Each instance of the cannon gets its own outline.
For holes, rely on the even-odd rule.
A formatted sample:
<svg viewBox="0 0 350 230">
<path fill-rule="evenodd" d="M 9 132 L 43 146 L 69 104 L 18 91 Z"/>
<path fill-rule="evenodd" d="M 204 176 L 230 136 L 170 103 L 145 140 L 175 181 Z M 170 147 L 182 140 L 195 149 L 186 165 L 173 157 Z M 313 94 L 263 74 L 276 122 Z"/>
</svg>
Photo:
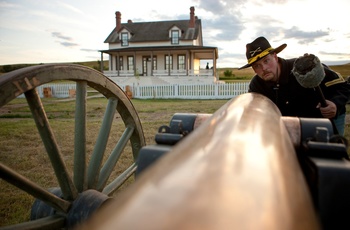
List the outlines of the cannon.
<svg viewBox="0 0 350 230">
<path fill-rule="evenodd" d="M 227 103 L 211 116 L 198 114 L 175 114 L 168 126 L 161 127 L 155 137 L 157 144 L 143 147 L 139 154 L 137 177 L 136 182 L 116 200 L 92 217 L 81 229 L 247 229 L 349 229 L 347 218 L 349 214 L 350 170 L 349 158 L 346 151 L 347 143 L 333 133 L 332 123 L 327 119 L 319 119 L 288 117 L 282 117 L 274 104 L 264 96 L 252 93 L 238 96 Z"/>
<path fill-rule="evenodd" d="M 175 114 L 168 125 L 161 126 L 155 136 L 156 144 L 147 146 L 144 140 L 142 128 L 136 112 L 130 101 L 120 89 L 101 74 L 87 68 L 73 65 L 51 65 L 30 68 L 7 75 L 4 83 L 0 80 L 0 90 L 6 89 L 6 96 L 2 98 L 1 106 L 21 93 L 25 94 L 45 146 L 60 183 L 60 187 L 49 191 L 37 186 L 1 163 L 1 178 L 20 188 L 36 197 L 32 210 L 36 217 L 29 221 L 9 228 L 26 229 L 69 228 L 88 229 L 348 229 L 347 216 L 349 215 L 350 169 L 346 139 L 334 134 L 331 122 L 327 119 L 311 119 L 292 117 L 283 117 L 273 103 L 262 95 L 251 93 L 244 94 L 232 99 L 213 114 Z M 109 118 L 115 110 L 120 113 L 126 128 L 115 148 L 117 152 L 121 152 L 126 141 L 130 141 L 135 162 L 115 179 L 108 184 L 104 178 L 109 177 L 117 159 L 109 160 L 101 168 L 100 154 L 105 149 L 98 146 L 107 139 L 99 136 L 94 153 L 90 159 L 88 167 L 78 170 L 79 162 L 87 159 L 80 140 L 76 141 L 74 176 L 72 179 L 59 173 L 66 170 L 39 98 L 34 91 L 35 87 L 48 81 L 63 79 L 77 81 L 77 109 L 77 114 L 75 134 L 77 140 L 86 133 L 84 123 L 79 119 L 85 113 L 86 91 L 87 85 L 94 88 L 107 98 L 108 104 L 100 133 L 104 133 L 111 125 Z M 109 196 L 124 182 L 126 177 L 136 173 L 136 180 L 112 200 Z M 92 174 L 90 168 L 94 169 Z"/>
</svg>

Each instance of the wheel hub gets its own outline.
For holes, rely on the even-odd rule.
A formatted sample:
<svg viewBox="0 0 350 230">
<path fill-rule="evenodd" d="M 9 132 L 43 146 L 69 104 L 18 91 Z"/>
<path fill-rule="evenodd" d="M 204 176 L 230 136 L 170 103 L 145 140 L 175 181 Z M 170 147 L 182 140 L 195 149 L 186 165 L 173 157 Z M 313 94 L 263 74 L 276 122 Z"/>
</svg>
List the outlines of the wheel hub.
<svg viewBox="0 0 350 230">
<path fill-rule="evenodd" d="M 72 202 L 68 213 L 59 213 L 53 208 L 42 201 L 38 199 L 33 203 L 31 210 L 31 220 L 34 220 L 57 214 L 65 216 L 66 220 L 67 227 L 70 228 L 86 220 L 97 210 L 104 204 L 109 200 L 113 199 L 112 198 L 96 190 L 91 189 L 81 192 L 76 199 Z M 54 188 L 49 191 L 62 199 L 62 193 L 60 188 Z"/>
</svg>

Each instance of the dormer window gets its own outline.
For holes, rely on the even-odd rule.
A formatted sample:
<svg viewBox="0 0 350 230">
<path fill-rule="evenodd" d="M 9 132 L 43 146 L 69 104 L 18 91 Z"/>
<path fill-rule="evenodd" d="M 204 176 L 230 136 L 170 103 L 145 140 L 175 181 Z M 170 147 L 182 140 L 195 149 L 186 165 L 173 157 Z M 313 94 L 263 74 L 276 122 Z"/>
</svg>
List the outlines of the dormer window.
<svg viewBox="0 0 350 230">
<path fill-rule="evenodd" d="M 121 33 L 121 46 L 127 46 L 129 45 L 128 41 L 129 43 L 129 37 L 128 33 Z"/>
<path fill-rule="evenodd" d="M 171 43 L 174 44 L 179 44 L 179 30 L 172 30 L 171 33 Z"/>
</svg>

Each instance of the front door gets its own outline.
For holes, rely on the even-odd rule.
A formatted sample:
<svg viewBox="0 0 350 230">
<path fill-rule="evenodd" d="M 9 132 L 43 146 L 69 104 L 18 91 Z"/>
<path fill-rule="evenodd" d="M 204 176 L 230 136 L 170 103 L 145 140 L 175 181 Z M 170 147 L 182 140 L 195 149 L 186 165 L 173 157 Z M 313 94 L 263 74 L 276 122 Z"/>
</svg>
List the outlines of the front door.
<svg viewBox="0 0 350 230">
<path fill-rule="evenodd" d="M 150 76 L 151 66 L 151 60 L 150 56 L 143 56 L 142 61 L 143 59 L 142 64 L 142 75 L 145 76 Z"/>
</svg>

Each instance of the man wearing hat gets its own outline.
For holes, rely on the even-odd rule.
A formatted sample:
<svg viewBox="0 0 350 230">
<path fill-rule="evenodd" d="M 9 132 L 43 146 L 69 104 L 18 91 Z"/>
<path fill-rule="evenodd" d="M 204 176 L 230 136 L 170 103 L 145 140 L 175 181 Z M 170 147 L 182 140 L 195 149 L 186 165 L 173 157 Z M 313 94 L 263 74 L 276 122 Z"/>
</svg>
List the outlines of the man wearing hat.
<svg viewBox="0 0 350 230">
<path fill-rule="evenodd" d="M 319 86 L 325 98 L 326 105 L 321 107 L 319 97 L 315 92 L 314 88 L 307 88 L 301 85 L 300 80 L 297 79 L 293 71 L 294 63 L 297 59 L 284 59 L 277 56 L 287 45 L 283 44 L 276 48 L 272 48 L 267 39 L 263 37 L 258 37 L 253 42 L 246 44 L 246 55 L 248 63 L 238 69 L 252 67 L 256 74 L 252 79 L 249 86 L 249 92 L 253 92 L 263 94 L 275 103 L 281 112 L 283 116 L 311 117 L 318 118 L 328 118 L 333 120 L 339 134 L 344 135 L 346 104 L 350 96 L 350 85 L 346 83 L 340 74 L 333 71 L 326 66 L 320 63 L 319 67 L 324 73 L 324 78 L 320 82 Z"/>
</svg>

